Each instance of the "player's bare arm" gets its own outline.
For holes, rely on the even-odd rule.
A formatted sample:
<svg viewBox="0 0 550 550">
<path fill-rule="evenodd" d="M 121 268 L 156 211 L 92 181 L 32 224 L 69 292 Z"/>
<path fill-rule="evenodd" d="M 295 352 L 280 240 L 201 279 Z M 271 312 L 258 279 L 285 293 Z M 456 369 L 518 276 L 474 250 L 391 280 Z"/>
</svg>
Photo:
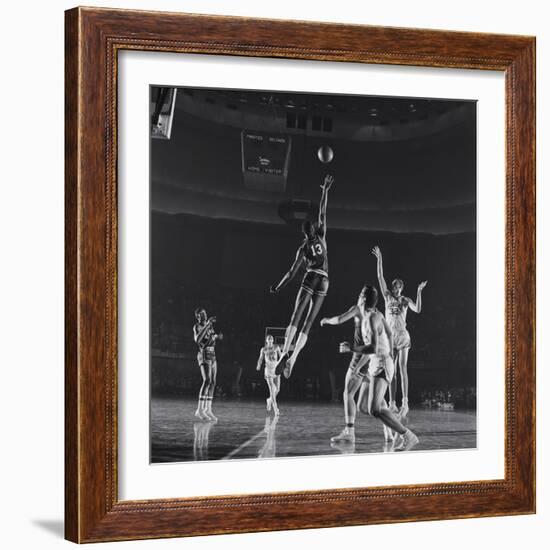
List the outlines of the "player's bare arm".
<svg viewBox="0 0 550 550">
<path fill-rule="evenodd" d="M 260 371 L 262 365 L 264 360 L 265 350 L 266 349 L 262 347 L 260 351 L 260 353 L 257 363 L 256 371 Z"/>
<path fill-rule="evenodd" d="M 343 342 L 340 344 L 339 351 L 341 353 L 357 353 L 365 355 L 369 355 L 374 353 L 375 349 L 375 345 L 373 343 L 366 345 L 354 346 L 348 342 Z"/>
<path fill-rule="evenodd" d="M 201 327 L 199 325 L 195 325 L 193 328 L 194 340 L 196 343 L 200 345 L 200 344 L 204 338 L 206 331 L 208 327 L 208 324 L 205 324 L 205 326 Z"/>
<path fill-rule="evenodd" d="M 380 288 L 384 297 L 388 292 L 388 288 L 384 277 L 383 270 L 383 262 L 381 250 L 377 245 L 372 249 L 372 253 L 377 259 L 377 275 Z"/>
<path fill-rule="evenodd" d="M 423 281 L 418 285 L 416 302 L 409 298 L 407 298 L 408 305 L 411 310 L 416 313 L 420 313 L 422 306 L 422 292 L 424 288 L 427 284 L 427 281 Z"/>
<path fill-rule="evenodd" d="M 334 182 L 334 177 L 330 175 L 326 175 L 324 180 L 321 186 L 322 190 L 322 194 L 320 202 L 319 210 L 318 223 L 318 229 L 321 236 L 324 237 L 326 233 L 326 216 L 328 200 L 328 192 L 330 188 Z"/>
<path fill-rule="evenodd" d="M 278 284 L 270 287 L 270 293 L 277 293 L 281 290 L 294 278 L 302 264 L 304 260 L 304 254 L 303 249 L 301 246 L 297 251 L 295 259 L 289 271 L 286 273 Z"/>
<path fill-rule="evenodd" d="M 197 344 L 201 343 L 205 336 L 207 331 L 216 320 L 216 317 L 212 317 L 201 327 L 196 324 L 193 330 L 194 334 L 194 339 Z"/>
<path fill-rule="evenodd" d="M 359 306 L 355 305 L 350 307 L 346 312 L 340 315 L 327 318 L 323 318 L 320 322 L 321 326 L 328 325 L 339 325 L 344 323 L 360 314 Z"/>
</svg>

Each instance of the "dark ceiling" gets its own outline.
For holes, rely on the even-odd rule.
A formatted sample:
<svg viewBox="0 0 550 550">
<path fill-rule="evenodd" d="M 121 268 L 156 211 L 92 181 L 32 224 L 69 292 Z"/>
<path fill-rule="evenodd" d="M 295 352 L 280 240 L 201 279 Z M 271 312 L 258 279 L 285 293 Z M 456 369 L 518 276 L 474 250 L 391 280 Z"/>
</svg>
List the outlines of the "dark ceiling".
<svg viewBox="0 0 550 550">
<path fill-rule="evenodd" d="M 277 214 L 281 201 L 296 199 L 318 201 L 319 185 L 328 170 L 337 179 L 329 201 L 329 223 L 347 229 L 431 232 L 436 233 L 471 231 L 475 229 L 476 168 L 476 103 L 469 101 L 405 98 L 259 92 L 195 89 L 178 89 L 170 140 L 151 140 L 151 158 L 152 206 L 155 210 L 270 223 L 284 223 Z M 243 129 L 289 135 L 292 141 L 288 176 L 285 191 L 271 192 L 247 188 L 243 182 L 241 154 L 241 133 Z M 328 143 L 335 151 L 334 161 L 327 166 L 318 161 L 317 148 Z"/>
</svg>

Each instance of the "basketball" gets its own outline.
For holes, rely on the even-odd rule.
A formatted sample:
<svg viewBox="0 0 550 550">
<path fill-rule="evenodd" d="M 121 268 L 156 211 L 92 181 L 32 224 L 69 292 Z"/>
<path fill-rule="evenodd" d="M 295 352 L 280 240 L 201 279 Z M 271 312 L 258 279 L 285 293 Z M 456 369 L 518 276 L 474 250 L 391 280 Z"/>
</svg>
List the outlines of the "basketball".
<svg viewBox="0 0 550 550">
<path fill-rule="evenodd" d="M 333 159 L 334 155 L 334 153 L 331 147 L 327 145 L 324 145 L 319 148 L 317 153 L 318 157 L 321 162 L 326 164 L 330 163 Z"/>
</svg>

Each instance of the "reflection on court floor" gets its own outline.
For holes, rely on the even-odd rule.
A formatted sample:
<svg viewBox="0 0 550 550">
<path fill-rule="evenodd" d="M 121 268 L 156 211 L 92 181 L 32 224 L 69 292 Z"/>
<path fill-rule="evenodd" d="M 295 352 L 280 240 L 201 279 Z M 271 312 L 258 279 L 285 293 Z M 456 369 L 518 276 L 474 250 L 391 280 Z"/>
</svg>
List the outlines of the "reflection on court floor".
<svg viewBox="0 0 550 550">
<path fill-rule="evenodd" d="M 341 430 L 343 421 L 343 405 L 317 402 L 280 402 L 281 415 L 278 419 L 265 411 L 265 402 L 220 399 L 215 401 L 215 412 L 219 420 L 216 424 L 196 421 L 194 414 L 196 403 L 194 399 L 180 397 L 176 398 L 153 398 L 151 402 L 151 461 L 155 463 L 206 460 L 289 457 L 353 453 L 389 452 L 391 448 L 384 443 L 382 425 L 375 419 L 360 414 L 356 423 L 356 445 L 331 446 L 330 438 Z M 474 411 L 445 411 L 426 409 L 414 409 L 410 411 L 408 425 L 421 439 L 414 451 L 461 449 L 476 447 L 476 416 Z"/>
</svg>

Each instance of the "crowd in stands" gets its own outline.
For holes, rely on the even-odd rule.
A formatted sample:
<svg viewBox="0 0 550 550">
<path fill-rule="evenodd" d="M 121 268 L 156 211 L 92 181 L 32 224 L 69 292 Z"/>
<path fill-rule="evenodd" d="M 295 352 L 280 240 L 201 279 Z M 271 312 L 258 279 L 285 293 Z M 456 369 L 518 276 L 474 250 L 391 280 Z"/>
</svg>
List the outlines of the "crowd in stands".
<svg viewBox="0 0 550 550">
<path fill-rule="evenodd" d="M 154 212 L 152 217 L 151 250 L 151 356 L 153 392 L 196 394 L 201 381 L 196 359 L 197 348 L 193 340 L 194 311 L 199 306 L 217 318 L 216 330 L 223 332 L 225 338 L 217 344 L 218 372 L 218 394 L 237 397 L 262 397 L 265 393 L 263 374 L 256 371 L 257 358 L 264 343 L 266 327 L 279 327 L 281 333 L 289 322 L 299 282 L 295 281 L 277 295 L 269 294 L 268 287 L 279 280 L 292 261 L 300 236 L 293 228 Z M 423 293 L 423 307 L 420 316 L 409 311 L 407 321 L 412 339 L 412 348 L 409 355 L 410 401 L 418 404 L 436 397 L 434 392 L 458 388 L 476 387 L 476 296 L 475 233 L 442 235 L 362 232 L 331 229 L 328 236 L 330 285 L 329 292 L 289 382 L 283 380 L 281 398 L 340 400 L 349 356 L 338 353 L 338 343 L 353 339 L 353 323 L 332 327 L 319 327 L 320 317 L 342 313 L 355 303 L 363 282 L 376 285 L 376 262 L 368 247 L 379 243 L 384 253 L 384 268 L 388 281 L 397 276 L 405 281 L 405 295 L 415 299 L 417 283 L 427 278 L 428 284 Z M 385 310 L 381 297 L 378 308 Z M 471 404 L 471 399 L 456 398 Z"/>
<path fill-rule="evenodd" d="M 217 395 L 222 396 L 261 398 L 265 392 L 263 373 L 255 371 L 260 349 L 264 343 L 266 327 L 279 327 L 282 333 L 290 315 L 294 296 L 291 291 L 283 298 L 259 290 L 179 285 L 174 288 L 158 284 L 160 290 L 152 305 L 152 385 L 155 393 L 195 393 L 200 383 L 200 375 L 196 360 L 197 347 L 193 340 L 194 309 L 204 307 L 209 315 L 216 315 L 216 329 L 224 334 L 224 339 L 217 344 L 218 376 Z M 460 406 L 475 406 L 475 338 L 469 345 L 461 321 L 469 313 L 456 304 L 450 317 L 442 306 L 428 304 L 422 316 L 408 315 L 413 344 L 409 357 L 410 393 L 411 403 L 428 405 L 451 400 Z M 290 382 L 283 382 L 282 398 L 340 400 L 349 356 L 338 353 L 338 342 L 352 339 L 353 323 L 336 327 L 320 327 L 317 322 Z M 333 314 L 343 312 L 348 305 L 344 297 L 334 293 L 325 302 L 322 314 Z M 443 390 L 451 383 L 462 389 Z M 445 334 L 453 336 L 452 340 L 445 339 Z"/>
</svg>

